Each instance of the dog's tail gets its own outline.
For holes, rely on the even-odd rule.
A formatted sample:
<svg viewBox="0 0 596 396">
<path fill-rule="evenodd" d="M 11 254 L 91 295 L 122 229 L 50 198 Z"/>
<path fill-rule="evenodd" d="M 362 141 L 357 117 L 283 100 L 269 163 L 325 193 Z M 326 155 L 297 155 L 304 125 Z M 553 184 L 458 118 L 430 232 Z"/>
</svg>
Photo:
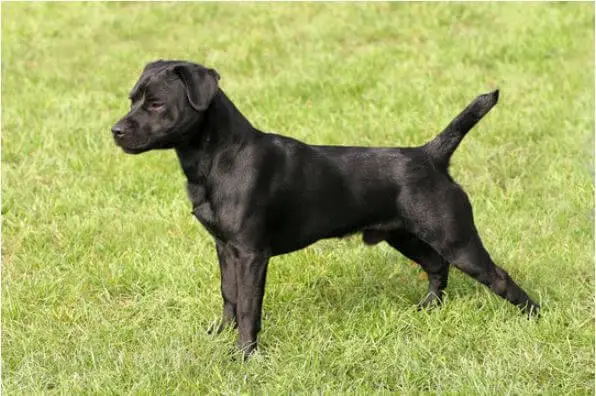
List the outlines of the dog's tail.
<svg viewBox="0 0 596 396">
<path fill-rule="evenodd" d="M 443 131 L 432 140 L 424 145 L 423 148 L 436 164 L 446 169 L 448 167 L 450 158 L 468 131 L 472 129 L 480 119 L 487 114 L 498 101 L 499 95 L 499 89 L 495 91 L 480 95 L 473 101 L 454 119 L 450 123 Z"/>
</svg>

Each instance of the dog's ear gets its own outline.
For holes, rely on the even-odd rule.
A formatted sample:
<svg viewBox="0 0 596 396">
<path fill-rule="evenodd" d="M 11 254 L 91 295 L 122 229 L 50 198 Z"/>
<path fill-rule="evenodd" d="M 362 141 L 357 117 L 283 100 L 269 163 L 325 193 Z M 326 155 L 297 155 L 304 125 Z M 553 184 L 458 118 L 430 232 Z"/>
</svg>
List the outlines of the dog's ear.
<svg viewBox="0 0 596 396">
<path fill-rule="evenodd" d="M 185 84 L 186 88 L 187 97 L 192 107 L 198 111 L 203 111 L 207 109 L 219 89 L 218 84 L 220 77 L 218 73 L 213 69 L 206 68 L 199 65 L 189 64 L 176 65 L 173 70 Z"/>
</svg>

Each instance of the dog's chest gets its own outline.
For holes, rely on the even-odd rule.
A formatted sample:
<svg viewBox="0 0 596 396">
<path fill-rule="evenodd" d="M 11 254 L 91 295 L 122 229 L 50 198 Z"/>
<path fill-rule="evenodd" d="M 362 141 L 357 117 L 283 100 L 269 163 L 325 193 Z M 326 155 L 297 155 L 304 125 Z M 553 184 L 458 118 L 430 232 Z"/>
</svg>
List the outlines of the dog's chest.
<svg viewBox="0 0 596 396">
<path fill-rule="evenodd" d="M 215 219 L 215 213 L 211 204 L 208 199 L 206 188 L 201 184 L 188 182 L 187 187 L 188 196 L 192 204 L 192 213 L 210 234 L 220 239 L 223 238 L 222 232 L 219 228 Z"/>
</svg>

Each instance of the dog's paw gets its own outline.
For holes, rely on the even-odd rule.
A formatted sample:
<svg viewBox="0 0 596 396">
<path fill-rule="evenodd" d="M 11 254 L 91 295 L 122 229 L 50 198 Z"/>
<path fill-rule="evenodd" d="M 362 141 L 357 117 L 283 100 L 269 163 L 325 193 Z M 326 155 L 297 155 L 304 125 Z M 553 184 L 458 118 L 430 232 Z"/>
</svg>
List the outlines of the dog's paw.
<svg viewBox="0 0 596 396">
<path fill-rule="evenodd" d="M 534 319 L 532 318 L 538 319 L 541 317 L 540 312 L 541 308 L 539 304 L 533 302 L 529 302 L 523 309 L 523 310 L 527 315 L 529 320 L 530 319 Z"/>
<path fill-rule="evenodd" d="M 418 310 L 428 310 L 439 307 L 442 303 L 442 298 L 433 292 L 429 292 L 417 305 Z"/>
<path fill-rule="evenodd" d="M 257 348 L 257 342 L 255 341 L 247 342 L 243 343 L 239 340 L 238 339 L 236 346 L 237 349 L 242 357 L 242 360 L 245 362 L 256 352 Z"/>
</svg>

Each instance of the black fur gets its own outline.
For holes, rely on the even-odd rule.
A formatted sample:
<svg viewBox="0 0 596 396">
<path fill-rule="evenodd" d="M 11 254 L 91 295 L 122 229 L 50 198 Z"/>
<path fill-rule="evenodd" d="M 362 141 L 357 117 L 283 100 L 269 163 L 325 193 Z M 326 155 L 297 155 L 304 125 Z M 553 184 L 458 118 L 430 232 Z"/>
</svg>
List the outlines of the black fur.
<svg viewBox="0 0 596 396">
<path fill-rule="evenodd" d="M 498 102 L 498 91 L 480 95 L 434 139 L 421 147 L 381 148 L 309 145 L 289 137 L 261 132 L 252 126 L 218 86 L 219 75 L 215 71 L 196 64 L 180 61 L 158 61 L 147 65 L 131 93 L 132 110 L 113 127 L 114 141 L 128 153 L 138 153 L 153 149 L 174 148 L 188 181 L 188 192 L 195 216 L 214 238 L 221 270 L 221 290 L 223 298 L 223 317 L 218 332 L 227 325 L 239 326 L 239 347 L 247 356 L 256 348 L 269 257 L 298 250 L 322 239 L 362 232 L 365 243 L 372 244 L 384 241 L 421 265 L 429 276 L 429 291 L 419 305 L 428 306 L 440 302 L 447 283 L 449 264 L 454 265 L 528 313 L 535 314 L 540 308 L 502 269 L 496 266 L 483 246 L 473 221 L 472 209 L 466 193 L 447 173 L 449 159 L 467 132 Z"/>
</svg>

